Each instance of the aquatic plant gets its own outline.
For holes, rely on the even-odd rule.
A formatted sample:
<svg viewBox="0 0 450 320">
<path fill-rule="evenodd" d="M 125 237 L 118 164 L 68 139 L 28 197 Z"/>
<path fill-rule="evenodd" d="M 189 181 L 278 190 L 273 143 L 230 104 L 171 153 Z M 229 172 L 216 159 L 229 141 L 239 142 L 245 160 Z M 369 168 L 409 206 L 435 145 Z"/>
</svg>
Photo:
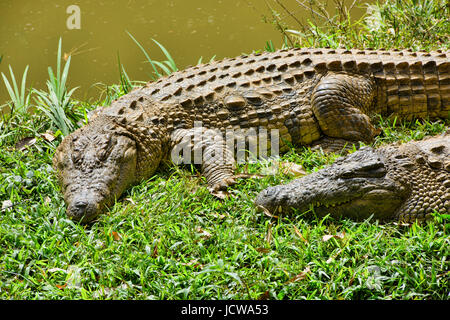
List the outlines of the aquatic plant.
<svg viewBox="0 0 450 320">
<path fill-rule="evenodd" d="M 48 69 L 49 79 L 46 83 L 48 91 L 38 90 L 34 90 L 37 96 L 35 100 L 37 104 L 37 108 L 44 113 L 61 132 L 65 136 L 76 128 L 68 116 L 68 114 L 72 105 L 71 98 L 73 92 L 78 88 L 75 88 L 68 90 L 66 85 L 68 76 L 71 59 L 69 55 L 61 73 L 61 48 L 62 40 L 60 37 L 58 48 L 56 70 L 56 76 L 53 71 L 53 70 L 49 65 Z"/>
<path fill-rule="evenodd" d="M 127 33 L 137 45 L 141 50 L 144 54 L 146 58 L 148 63 L 152 66 L 154 74 L 156 75 L 156 77 L 152 75 L 151 78 L 154 80 L 164 75 L 169 75 L 173 72 L 179 71 L 174 60 L 168 51 L 164 46 L 154 39 L 151 40 L 156 43 L 159 47 L 167 59 L 167 60 L 161 62 L 151 59 L 149 55 L 145 49 L 133 35 L 127 31 Z M 159 67 L 161 71 L 156 68 Z"/>
<path fill-rule="evenodd" d="M 27 112 L 28 107 L 31 93 L 29 91 L 26 95 L 26 82 L 29 66 L 27 65 L 23 73 L 20 87 L 20 91 L 12 68 L 10 65 L 9 68 L 11 83 L 2 71 L 2 77 L 6 88 L 8 93 L 11 100 L 6 105 L 10 107 L 10 114 L 12 115 L 15 113 L 23 114 L 23 113 Z"/>
<path fill-rule="evenodd" d="M 28 110 L 30 107 L 30 98 L 32 94 L 32 90 L 26 90 L 26 83 L 29 67 L 27 64 L 23 73 L 21 82 L 19 86 L 11 66 L 9 66 L 10 80 L 2 73 L 3 81 L 8 93 L 10 100 L 0 106 L 0 145 L 12 143 L 17 141 L 32 132 L 33 134 L 37 129 L 36 127 L 29 123 L 29 121 L 32 117 Z M 35 120 L 31 120 L 32 123 Z"/>
<path fill-rule="evenodd" d="M 120 57 L 119 53 L 117 53 L 118 61 L 119 75 L 120 79 L 120 83 L 123 93 L 124 94 L 125 94 L 131 91 L 133 87 L 133 84 L 125 70 L 124 66 L 122 65 L 120 61 Z"/>
</svg>

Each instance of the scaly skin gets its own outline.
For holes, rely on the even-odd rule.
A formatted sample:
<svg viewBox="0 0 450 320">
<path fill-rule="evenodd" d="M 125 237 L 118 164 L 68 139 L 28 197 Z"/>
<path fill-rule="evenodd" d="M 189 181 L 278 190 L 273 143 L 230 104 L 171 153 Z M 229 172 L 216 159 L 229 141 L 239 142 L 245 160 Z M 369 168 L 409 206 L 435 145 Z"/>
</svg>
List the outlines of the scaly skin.
<svg viewBox="0 0 450 320">
<path fill-rule="evenodd" d="M 194 129 L 194 121 L 201 121 L 204 129 L 213 128 L 224 132 L 228 129 L 279 129 L 279 151 L 286 151 L 288 142 L 297 145 L 316 145 L 330 149 L 340 148 L 347 142 L 370 142 L 377 133 L 369 117 L 375 114 L 387 116 L 394 115 L 400 118 L 427 117 L 448 117 L 450 110 L 450 52 L 426 52 L 329 49 L 291 49 L 270 53 L 254 54 L 189 68 L 137 89 L 115 101 L 107 108 L 100 110 L 90 123 L 65 138 L 55 153 L 54 162 L 68 207 L 67 214 L 77 220 L 90 221 L 109 206 L 126 188 L 152 175 L 163 159 L 167 159 L 176 145 L 199 132 L 206 137 L 194 147 L 202 149 L 205 155 L 201 166 L 211 191 L 216 191 L 234 183 L 234 158 L 227 155 L 234 153 L 223 143 L 210 139 L 203 129 Z M 215 147 L 226 155 L 221 162 L 211 158 Z"/>
<path fill-rule="evenodd" d="M 413 141 L 400 146 L 392 145 L 376 149 L 365 147 L 345 157 L 338 159 L 335 163 L 328 167 L 296 180 L 288 184 L 270 187 L 262 191 L 255 200 L 255 204 L 277 214 L 314 212 L 318 217 L 330 214 L 335 217 L 351 218 L 360 220 L 365 219 L 372 215 L 378 220 L 395 220 L 406 222 L 420 221 L 429 219 L 434 210 L 442 214 L 450 212 L 450 133 L 420 141 Z"/>
</svg>

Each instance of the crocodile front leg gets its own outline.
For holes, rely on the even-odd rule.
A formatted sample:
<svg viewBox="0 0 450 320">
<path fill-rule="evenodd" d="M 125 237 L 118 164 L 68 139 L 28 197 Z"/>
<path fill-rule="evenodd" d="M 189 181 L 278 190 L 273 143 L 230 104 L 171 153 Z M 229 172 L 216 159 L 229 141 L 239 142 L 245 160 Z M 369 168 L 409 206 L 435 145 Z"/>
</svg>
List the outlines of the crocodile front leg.
<svg viewBox="0 0 450 320">
<path fill-rule="evenodd" d="M 226 196 L 226 188 L 236 183 L 236 179 L 242 176 L 234 176 L 235 168 L 235 160 L 232 147 L 228 146 L 220 131 L 199 127 L 195 127 L 191 129 L 179 129 L 174 131 L 171 137 L 172 145 L 171 157 L 173 162 L 177 164 L 183 163 L 200 165 L 203 176 L 206 178 L 209 191 L 217 197 L 222 198 Z"/>
<path fill-rule="evenodd" d="M 342 142 L 342 146 L 347 142 L 350 144 L 360 141 L 370 143 L 378 132 L 371 123 L 367 114 L 373 104 L 376 91 L 376 86 L 373 80 L 367 77 L 360 75 L 352 75 L 345 73 L 330 73 L 322 78 L 312 92 L 311 103 L 314 114 L 318 121 L 322 132 L 326 135 L 324 145 L 326 145 L 326 139 L 335 138 Z"/>
</svg>

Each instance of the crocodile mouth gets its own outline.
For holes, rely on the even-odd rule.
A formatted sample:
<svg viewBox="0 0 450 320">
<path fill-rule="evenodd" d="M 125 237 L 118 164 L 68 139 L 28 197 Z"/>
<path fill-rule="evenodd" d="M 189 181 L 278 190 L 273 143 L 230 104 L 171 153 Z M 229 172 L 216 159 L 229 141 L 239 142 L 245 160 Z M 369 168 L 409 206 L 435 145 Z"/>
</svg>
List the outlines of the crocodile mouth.
<svg viewBox="0 0 450 320">
<path fill-rule="evenodd" d="M 316 207 L 324 206 L 327 208 L 337 207 L 354 202 L 362 201 L 367 200 L 365 201 L 383 200 L 396 199 L 395 195 L 391 192 L 387 190 L 383 189 L 375 189 L 370 191 L 369 191 L 363 195 L 358 197 L 358 196 L 353 197 L 347 200 L 326 202 L 322 201 L 318 201 L 313 205 Z"/>
<path fill-rule="evenodd" d="M 107 190 L 106 186 L 97 184 L 90 188 L 77 189 L 76 186 L 69 189 L 67 193 L 68 197 L 65 199 L 67 204 L 66 212 L 69 218 L 80 223 L 88 223 L 92 221 L 105 211 L 107 207 L 112 201 L 109 193 L 103 190 Z"/>
<path fill-rule="evenodd" d="M 68 206 L 66 211 L 69 218 L 78 222 L 87 223 L 92 221 L 102 212 L 100 204 L 91 202 L 81 201 L 76 202 L 72 203 Z"/>
<path fill-rule="evenodd" d="M 366 216 L 377 213 L 381 213 L 384 211 L 390 211 L 401 203 L 402 199 L 392 192 L 384 189 L 374 189 L 360 196 L 354 196 L 348 199 L 327 201 L 326 200 L 309 202 L 308 207 L 315 212 L 322 214 L 327 214 L 329 213 L 333 215 L 344 216 L 342 215 L 351 216 Z"/>
</svg>

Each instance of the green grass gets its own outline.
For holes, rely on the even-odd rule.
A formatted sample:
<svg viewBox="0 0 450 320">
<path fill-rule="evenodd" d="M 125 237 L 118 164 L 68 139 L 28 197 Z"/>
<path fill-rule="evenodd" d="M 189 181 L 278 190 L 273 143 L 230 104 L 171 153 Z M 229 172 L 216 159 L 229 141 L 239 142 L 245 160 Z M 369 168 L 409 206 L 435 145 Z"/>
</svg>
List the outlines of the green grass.
<svg viewBox="0 0 450 320">
<path fill-rule="evenodd" d="M 293 11 L 285 6 L 283 0 L 270 0 L 269 5 L 270 13 L 263 16 L 263 20 L 273 25 L 292 46 L 309 47 L 320 47 L 375 48 L 409 48 L 415 50 L 427 50 L 450 49 L 450 7 L 447 0 L 411 0 L 377 1 L 371 4 L 342 0 L 322 1 L 318 0 L 296 1 L 299 9 Z M 368 10 L 361 18 L 355 19 L 352 15 L 356 6 Z M 305 13 L 309 13 L 307 20 L 302 19 Z M 297 12 L 301 12 L 301 16 L 297 17 Z"/>
<path fill-rule="evenodd" d="M 257 299 L 263 297 L 273 299 L 448 299 L 449 273 L 448 252 L 449 242 L 448 217 L 437 217 L 436 221 L 423 225 L 399 226 L 394 223 L 380 224 L 375 221 L 355 222 L 346 219 L 338 220 L 302 216 L 274 219 L 255 211 L 252 201 L 257 193 L 267 186 L 286 182 L 293 178 L 281 174 L 254 180 L 244 180 L 232 190 L 232 196 L 224 201 L 217 200 L 208 193 L 204 179 L 195 171 L 174 166 L 160 170 L 154 177 L 132 188 L 104 215 L 91 225 L 83 226 L 68 220 L 64 212 L 65 206 L 50 165 L 54 146 L 41 138 L 26 151 L 15 151 L 11 146 L 1 152 L 0 204 L 15 206 L 3 209 L 0 218 L 0 298 L 5 299 L 218 299 Z M 375 141 L 376 145 L 398 140 L 406 141 L 415 135 L 431 135 L 444 131 L 449 121 L 405 123 L 381 120 L 379 124 L 384 133 Z M 282 159 L 303 165 L 308 172 L 333 162 L 337 156 L 333 154 L 326 155 L 303 148 L 290 150 Z M 248 164 L 248 172 L 261 172 L 263 163 Z M 326 241 L 322 238 L 327 235 L 337 236 Z"/>
</svg>

